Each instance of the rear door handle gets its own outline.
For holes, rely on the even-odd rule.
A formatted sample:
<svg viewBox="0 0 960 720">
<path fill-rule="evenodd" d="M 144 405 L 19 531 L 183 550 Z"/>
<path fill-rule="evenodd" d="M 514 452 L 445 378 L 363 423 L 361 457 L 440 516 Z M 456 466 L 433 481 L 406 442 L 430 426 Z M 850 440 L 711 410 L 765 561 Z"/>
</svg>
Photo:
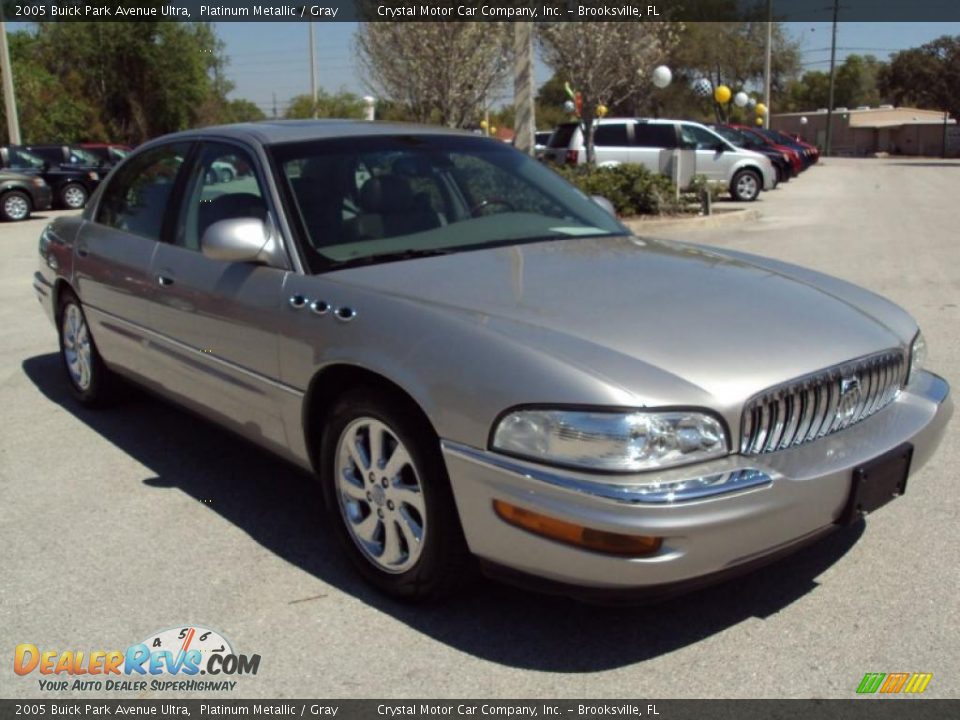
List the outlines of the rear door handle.
<svg viewBox="0 0 960 720">
<path fill-rule="evenodd" d="M 88 250 L 86 244 L 81 244 L 77 246 L 77 255 L 81 257 L 86 257 L 88 254 Z"/>
<path fill-rule="evenodd" d="M 167 276 L 162 275 L 158 275 L 157 278 L 158 284 L 161 286 L 166 287 L 170 286 L 174 284 L 174 279 Z"/>
</svg>

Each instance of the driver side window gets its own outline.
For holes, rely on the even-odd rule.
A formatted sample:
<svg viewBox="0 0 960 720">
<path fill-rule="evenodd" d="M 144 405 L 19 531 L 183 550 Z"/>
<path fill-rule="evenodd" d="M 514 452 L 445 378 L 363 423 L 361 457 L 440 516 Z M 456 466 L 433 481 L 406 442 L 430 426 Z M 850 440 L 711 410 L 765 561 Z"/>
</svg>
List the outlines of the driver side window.
<svg viewBox="0 0 960 720">
<path fill-rule="evenodd" d="M 691 146 L 695 146 L 697 150 L 713 150 L 721 141 L 711 133 L 699 127 L 683 124 L 681 127 L 681 134 L 685 143 Z"/>
<path fill-rule="evenodd" d="M 187 183 L 174 243 L 187 249 L 200 251 L 203 234 L 213 224 L 223 220 L 250 217 L 266 221 L 267 209 L 262 188 L 254 170 L 255 166 L 249 154 L 240 147 L 224 143 L 208 143 L 202 149 L 198 161 L 193 164 Z"/>
</svg>

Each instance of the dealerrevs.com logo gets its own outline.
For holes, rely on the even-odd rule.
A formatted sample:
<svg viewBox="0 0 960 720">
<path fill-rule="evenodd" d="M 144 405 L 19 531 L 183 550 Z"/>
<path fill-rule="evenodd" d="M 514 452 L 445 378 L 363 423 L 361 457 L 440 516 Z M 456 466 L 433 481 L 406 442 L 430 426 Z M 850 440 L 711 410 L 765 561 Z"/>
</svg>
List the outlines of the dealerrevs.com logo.
<svg viewBox="0 0 960 720">
<path fill-rule="evenodd" d="M 228 640 L 219 632 L 202 627 L 186 625 L 157 632 L 123 650 L 64 650 L 39 648 L 36 644 L 25 643 L 15 646 L 14 671 L 24 677 L 39 675 L 37 681 L 42 691 L 213 691 L 231 691 L 238 685 L 232 677 L 257 674 L 261 658 L 259 654 L 237 654 Z"/>
</svg>

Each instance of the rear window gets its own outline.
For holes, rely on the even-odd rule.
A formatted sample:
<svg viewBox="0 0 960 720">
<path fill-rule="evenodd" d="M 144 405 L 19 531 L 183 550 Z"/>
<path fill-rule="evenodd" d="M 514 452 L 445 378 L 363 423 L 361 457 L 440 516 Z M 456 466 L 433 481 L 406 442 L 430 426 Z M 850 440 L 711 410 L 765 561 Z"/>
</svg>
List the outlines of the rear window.
<svg viewBox="0 0 960 720">
<path fill-rule="evenodd" d="M 550 138 L 548 147 L 553 148 L 566 148 L 569 146 L 574 134 L 578 127 L 578 123 L 567 123 L 557 127 Z"/>
<path fill-rule="evenodd" d="M 596 127 L 594 134 L 594 144 L 597 146 L 627 146 L 629 143 L 626 123 L 617 123 L 615 124 L 603 124 Z"/>
<path fill-rule="evenodd" d="M 672 148 L 676 147 L 677 142 L 675 129 L 672 124 L 651 124 L 639 123 L 634 126 L 634 145 L 639 147 Z"/>
</svg>

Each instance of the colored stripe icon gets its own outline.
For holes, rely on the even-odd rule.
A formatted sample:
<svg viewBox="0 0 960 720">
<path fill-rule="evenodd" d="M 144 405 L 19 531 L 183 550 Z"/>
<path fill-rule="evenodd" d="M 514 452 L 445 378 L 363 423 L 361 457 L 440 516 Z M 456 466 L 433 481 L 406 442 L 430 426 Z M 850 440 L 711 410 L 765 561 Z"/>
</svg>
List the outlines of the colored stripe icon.
<svg viewBox="0 0 960 720">
<path fill-rule="evenodd" d="M 866 673 L 855 691 L 859 694 L 872 694 L 876 693 L 893 694 L 903 693 L 908 694 L 919 694 L 923 693 L 933 677 L 933 673 Z"/>
</svg>

